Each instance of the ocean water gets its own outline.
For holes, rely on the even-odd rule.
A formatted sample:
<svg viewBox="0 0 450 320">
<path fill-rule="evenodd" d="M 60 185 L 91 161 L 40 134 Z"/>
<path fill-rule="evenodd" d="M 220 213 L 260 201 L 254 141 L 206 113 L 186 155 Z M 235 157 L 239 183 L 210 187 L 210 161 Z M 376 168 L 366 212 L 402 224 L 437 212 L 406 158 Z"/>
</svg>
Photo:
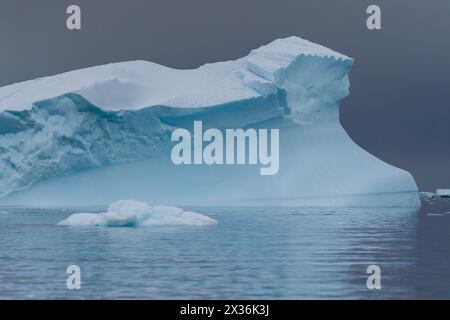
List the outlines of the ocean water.
<svg viewBox="0 0 450 320">
<path fill-rule="evenodd" d="M 423 200 L 421 210 L 398 208 L 255 208 L 205 207 L 189 208 L 219 220 L 216 227 L 158 227 L 136 228 L 74 227 L 57 226 L 58 222 L 77 212 L 101 212 L 106 208 L 44 208 L 0 207 L 0 299 L 297 299 L 404 299 L 435 298 L 450 299 L 450 200 Z M 70 290 L 66 288 L 67 267 L 74 264 L 81 268 L 81 290 Z M 369 290 L 366 285 L 367 275 L 366 270 L 369 265 L 378 265 L 381 269 L 381 290 Z"/>
</svg>

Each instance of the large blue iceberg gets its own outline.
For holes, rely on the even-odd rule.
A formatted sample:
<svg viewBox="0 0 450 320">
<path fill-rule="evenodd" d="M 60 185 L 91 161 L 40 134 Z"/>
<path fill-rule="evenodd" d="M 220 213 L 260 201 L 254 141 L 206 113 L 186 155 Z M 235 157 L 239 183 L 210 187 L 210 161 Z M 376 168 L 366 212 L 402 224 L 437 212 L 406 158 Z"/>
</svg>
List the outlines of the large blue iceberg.
<svg viewBox="0 0 450 320">
<path fill-rule="evenodd" d="M 10 85 L 0 88 L 0 203 L 27 205 L 72 205 L 105 204 L 121 198 L 137 198 L 148 202 L 179 205 L 352 206 L 419 206 L 419 198 L 415 181 L 409 173 L 385 163 L 359 147 L 349 137 L 339 123 L 339 102 L 349 94 L 348 74 L 354 62 L 351 58 L 297 37 L 276 40 L 253 51 L 247 56 L 237 60 L 207 64 L 192 70 L 177 70 L 146 61 L 123 62 L 94 67 Z M 208 165 L 192 166 L 174 165 L 170 157 L 172 131 L 177 128 L 191 129 L 195 120 L 203 120 L 203 126 L 223 130 L 227 128 L 275 128 L 280 130 L 280 163 L 278 175 L 261 176 L 257 166 Z"/>
</svg>

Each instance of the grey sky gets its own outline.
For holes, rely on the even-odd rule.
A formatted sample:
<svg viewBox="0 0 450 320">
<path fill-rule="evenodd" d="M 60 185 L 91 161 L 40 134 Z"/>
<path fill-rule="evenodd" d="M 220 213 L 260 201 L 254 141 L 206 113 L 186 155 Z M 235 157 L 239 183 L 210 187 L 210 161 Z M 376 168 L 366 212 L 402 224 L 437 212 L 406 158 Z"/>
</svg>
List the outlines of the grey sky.
<svg viewBox="0 0 450 320">
<path fill-rule="evenodd" d="M 450 1 L 446 0 L 338 0 L 130 0 L 126 1 L 114 0 L 2 0 L 0 4 L 0 86 L 20 81 L 104 63 L 128 60 L 143 59 L 178 68 L 193 68 L 208 62 L 235 59 L 247 54 L 250 50 L 280 37 L 296 35 L 324 45 L 356 59 L 351 76 L 350 96 L 341 104 L 341 122 L 355 142 L 385 161 L 411 171 L 422 190 L 431 190 L 450 186 Z M 82 31 L 69 31 L 65 28 L 66 8 L 70 4 L 79 4 L 82 9 Z M 382 9 L 382 31 L 370 31 L 365 27 L 366 9 L 369 4 L 379 4 Z"/>
</svg>

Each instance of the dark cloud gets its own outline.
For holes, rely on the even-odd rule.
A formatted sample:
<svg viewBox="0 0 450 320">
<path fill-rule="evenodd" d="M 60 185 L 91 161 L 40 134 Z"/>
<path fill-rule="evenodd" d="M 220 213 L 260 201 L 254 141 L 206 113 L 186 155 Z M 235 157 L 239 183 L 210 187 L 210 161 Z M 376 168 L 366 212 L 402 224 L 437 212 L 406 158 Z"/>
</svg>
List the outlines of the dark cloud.
<svg viewBox="0 0 450 320">
<path fill-rule="evenodd" d="M 353 57 L 356 61 L 351 76 L 351 93 L 341 106 L 341 121 L 352 138 L 363 147 L 385 161 L 408 170 L 414 175 L 421 189 L 433 190 L 438 187 L 450 187 L 450 47 L 450 2 L 446 0 L 371 1 L 357 0 L 229 0 L 225 1 L 211 0 L 128 0 L 42 0 L 38 1 L 4 0 L 0 4 L 0 86 L 15 82 L 89 66 L 124 60 L 143 59 L 178 68 L 192 68 L 208 62 L 234 59 L 245 55 L 252 49 L 280 37 L 296 35 L 324 45 Z M 68 31 L 65 27 L 65 9 L 70 4 L 78 4 L 82 7 L 83 31 Z M 370 32 L 365 26 L 366 9 L 369 4 L 381 5 L 383 30 Z"/>
</svg>

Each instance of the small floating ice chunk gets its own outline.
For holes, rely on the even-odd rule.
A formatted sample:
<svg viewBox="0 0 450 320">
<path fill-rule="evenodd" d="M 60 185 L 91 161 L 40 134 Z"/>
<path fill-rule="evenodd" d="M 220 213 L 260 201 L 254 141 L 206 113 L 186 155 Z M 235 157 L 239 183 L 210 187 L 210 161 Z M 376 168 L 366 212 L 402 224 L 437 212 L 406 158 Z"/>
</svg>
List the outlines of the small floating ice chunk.
<svg viewBox="0 0 450 320">
<path fill-rule="evenodd" d="M 433 192 L 420 192 L 420 197 L 426 199 L 431 199 L 446 198 L 450 198 L 450 189 L 437 189 L 435 193 Z"/>
<path fill-rule="evenodd" d="M 82 213 L 75 213 L 77 214 L 73 214 L 66 219 L 58 223 L 58 225 L 77 226 L 89 226 L 102 225 L 104 222 L 103 215 L 105 214 Z"/>
<path fill-rule="evenodd" d="M 428 198 L 435 198 L 436 196 L 437 195 L 433 192 L 419 192 L 420 197 L 423 198 L 427 199 Z"/>
<path fill-rule="evenodd" d="M 436 195 L 441 198 L 450 198 L 450 189 L 437 189 L 436 191 Z"/>
<path fill-rule="evenodd" d="M 58 223 L 58 225 L 67 226 L 96 226 L 119 227 L 157 226 L 205 226 L 218 224 L 216 220 L 201 214 L 184 210 L 180 208 L 167 206 L 152 206 L 147 203 L 134 200 L 120 200 L 109 205 L 107 212 L 95 214 L 93 213 L 79 213 L 73 214 L 66 219 Z"/>
</svg>

